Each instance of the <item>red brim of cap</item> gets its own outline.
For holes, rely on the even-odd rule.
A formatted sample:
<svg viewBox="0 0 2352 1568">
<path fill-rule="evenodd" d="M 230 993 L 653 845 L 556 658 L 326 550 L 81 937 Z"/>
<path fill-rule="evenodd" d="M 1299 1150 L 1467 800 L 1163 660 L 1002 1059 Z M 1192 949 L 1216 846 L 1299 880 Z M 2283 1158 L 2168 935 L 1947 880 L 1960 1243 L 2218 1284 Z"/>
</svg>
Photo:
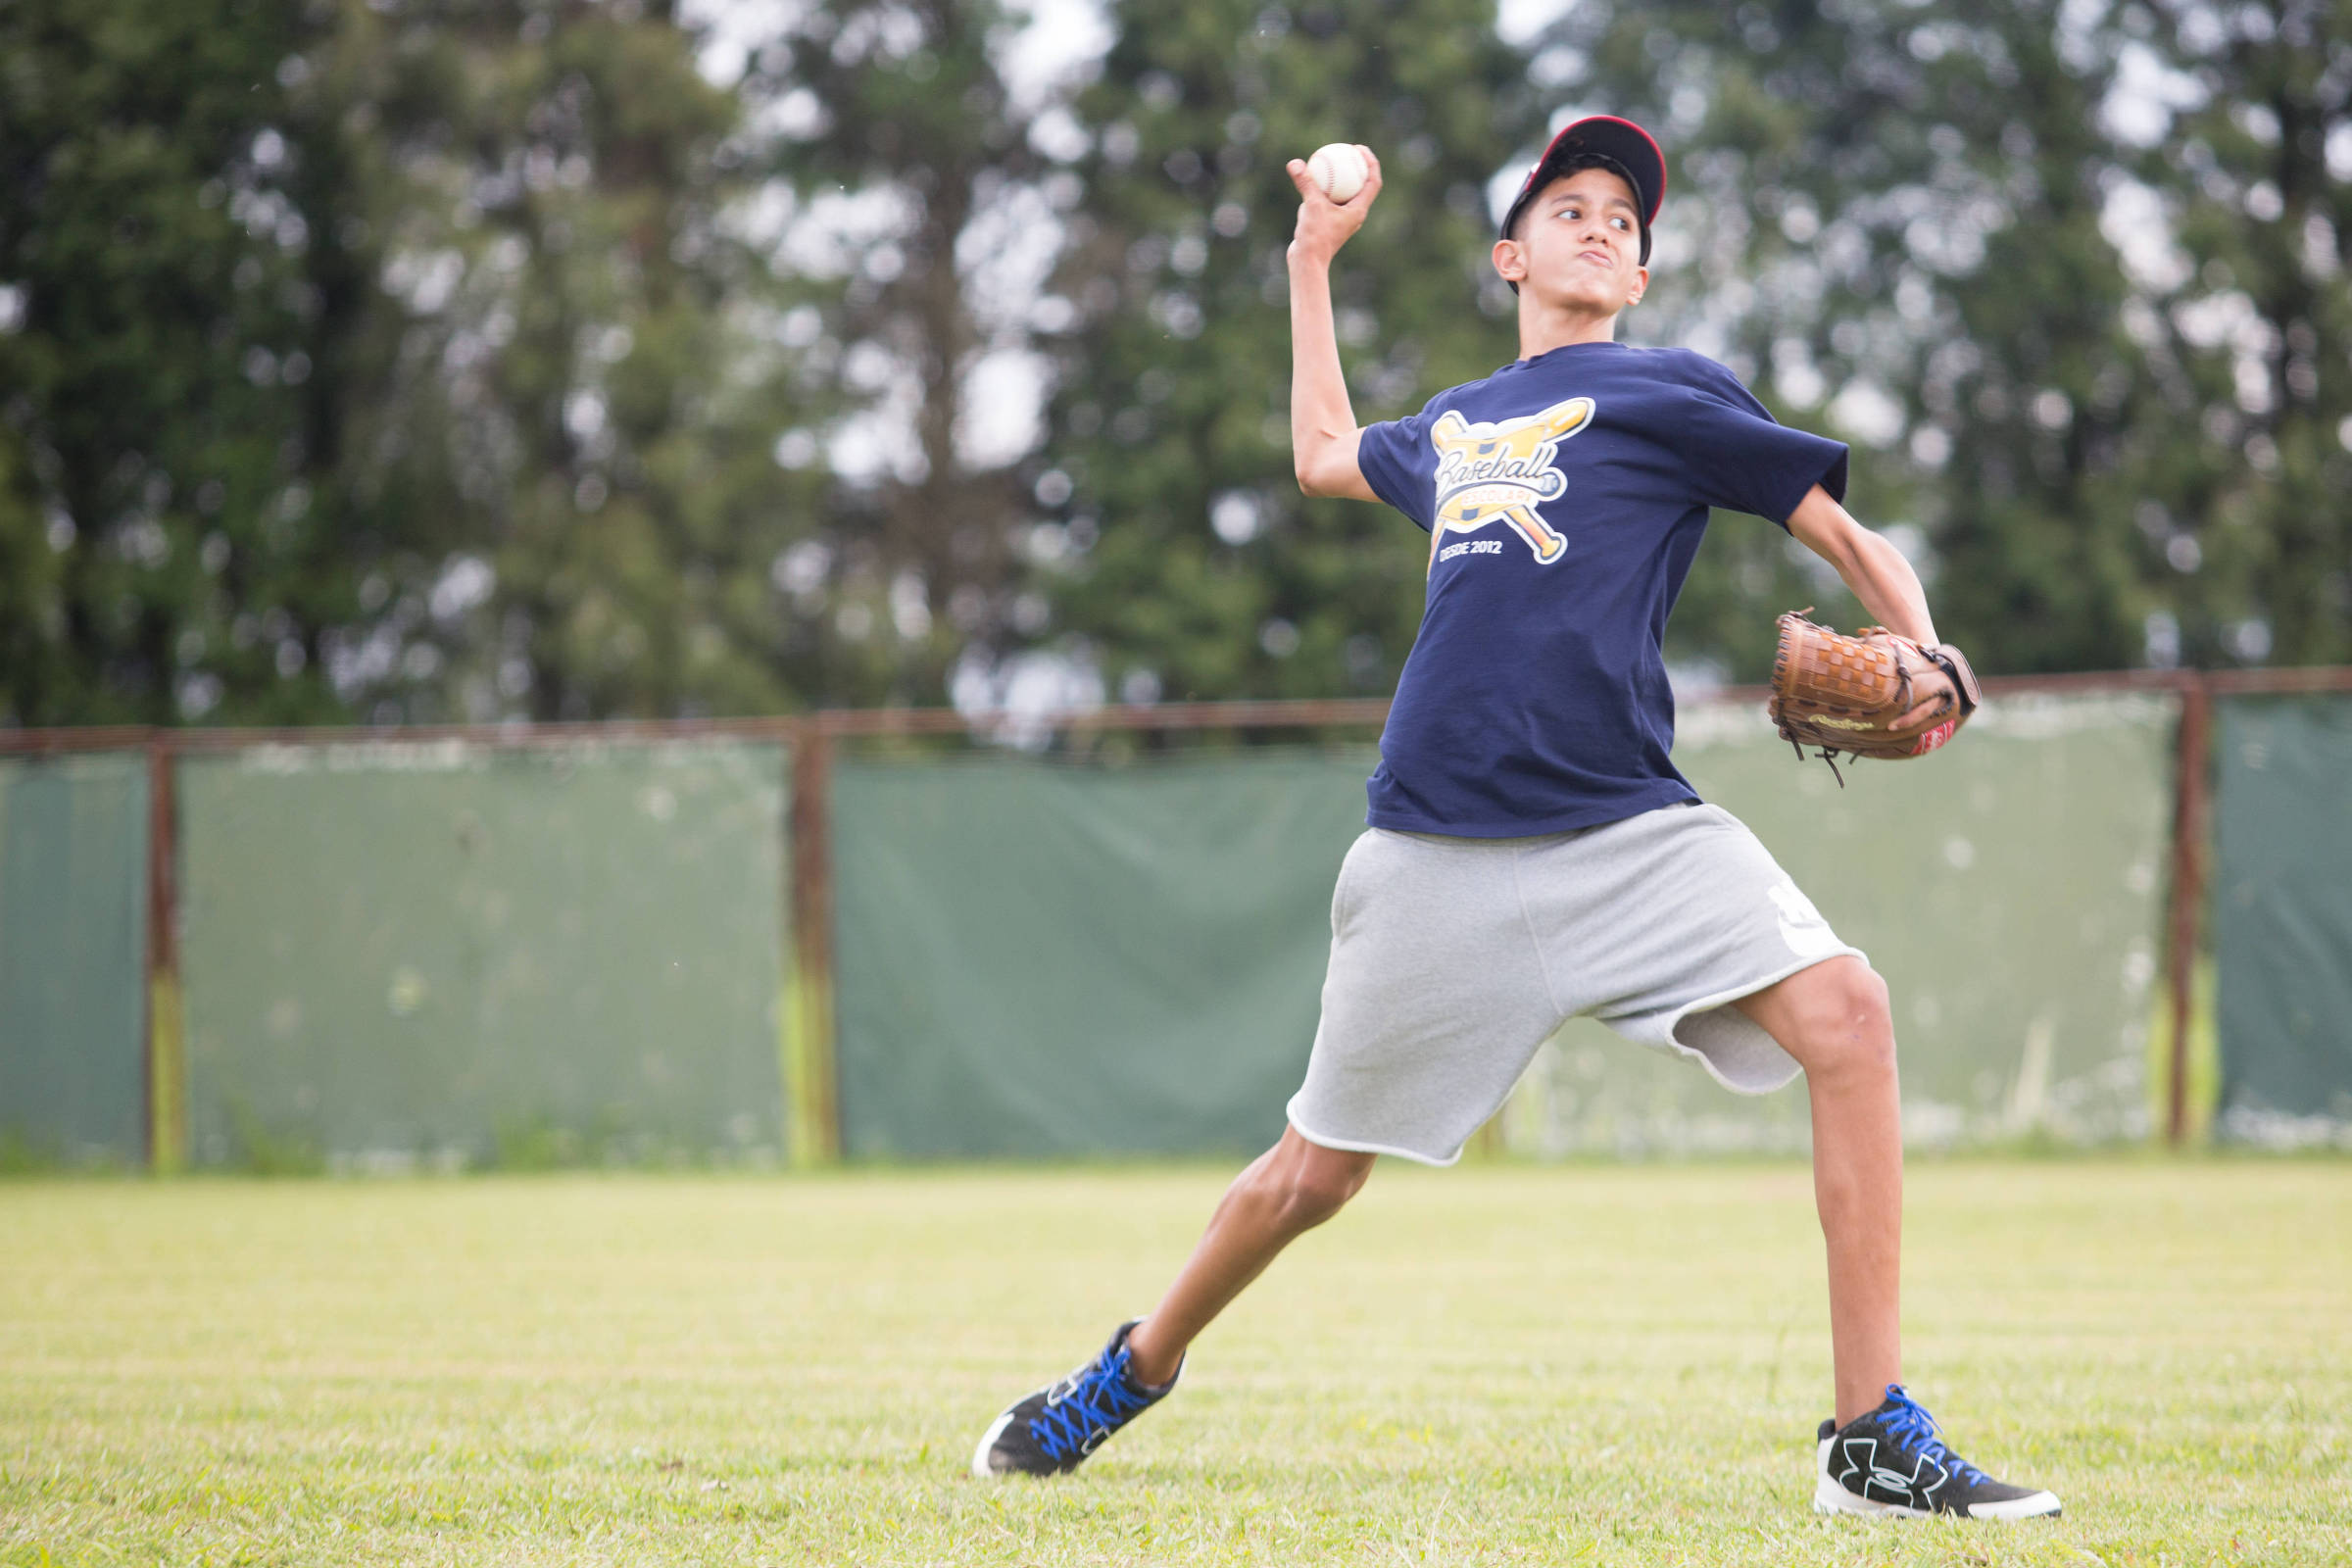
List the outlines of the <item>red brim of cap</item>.
<svg viewBox="0 0 2352 1568">
<path fill-rule="evenodd" d="M 1646 130 L 1630 121 L 1615 116 L 1595 116 L 1577 121 L 1558 132 L 1530 171 L 1503 219 L 1501 232 L 1507 239 L 1511 225 L 1526 203 L 1547 179 L 1547 171 L 1577 154 L 1592 154 L 1606 158 L 1622 167 L 1633 177 L 1645 225 L 1654 223 L 1666 189 L 1665 160 L 1657 142 Z"/>
</svg>

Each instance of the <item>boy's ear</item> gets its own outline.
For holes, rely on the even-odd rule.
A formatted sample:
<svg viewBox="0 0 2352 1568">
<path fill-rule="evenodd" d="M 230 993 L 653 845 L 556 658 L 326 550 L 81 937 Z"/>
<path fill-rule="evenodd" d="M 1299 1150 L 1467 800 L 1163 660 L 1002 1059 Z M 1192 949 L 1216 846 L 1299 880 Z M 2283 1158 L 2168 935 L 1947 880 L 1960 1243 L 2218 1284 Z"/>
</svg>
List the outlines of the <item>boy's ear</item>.
<svg viewBox="0 0 2352 1568">
<path fill-rule="evenodd" d="M 1638 305 L 1646 291 L 1650 275 L 1647 267 L 1637 268 L 1637 277 L 1627 299 L 1628 307 Z"/>
<path fill-rule="evenodd" d="M 1526 259 L 1521 243 L 1508 239 L 1498 239 L 1493 247 L 1492 260 L 1496 272 L 1506 281 L 1515 283 L 1523 281 L 1527 274 Z"/>
</svg>

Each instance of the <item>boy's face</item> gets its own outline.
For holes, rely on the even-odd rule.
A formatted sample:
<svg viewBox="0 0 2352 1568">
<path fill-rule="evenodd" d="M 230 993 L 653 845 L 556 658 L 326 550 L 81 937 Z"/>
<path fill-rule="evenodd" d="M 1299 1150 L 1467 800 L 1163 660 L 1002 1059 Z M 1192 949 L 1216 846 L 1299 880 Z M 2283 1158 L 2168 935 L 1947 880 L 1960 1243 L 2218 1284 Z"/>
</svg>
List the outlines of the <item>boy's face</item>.
<svg viewBox="0 0 2352 1568">
<path fill-rule="evenodd" d="M 1552 180 L 1529 204 L 1519 219 L 1516 238 L 1496 242 L 1493 261 L 1500 276 L 1519 285 L 1522 296 L 1542 305 L 1610 315 L 1638 301 L 1646 287 L 1647 271 L 1640 263 L 1640 218 L 1635 191 L 1623 177 L 1602 169 L 1583 169 Z"/>
</svg>

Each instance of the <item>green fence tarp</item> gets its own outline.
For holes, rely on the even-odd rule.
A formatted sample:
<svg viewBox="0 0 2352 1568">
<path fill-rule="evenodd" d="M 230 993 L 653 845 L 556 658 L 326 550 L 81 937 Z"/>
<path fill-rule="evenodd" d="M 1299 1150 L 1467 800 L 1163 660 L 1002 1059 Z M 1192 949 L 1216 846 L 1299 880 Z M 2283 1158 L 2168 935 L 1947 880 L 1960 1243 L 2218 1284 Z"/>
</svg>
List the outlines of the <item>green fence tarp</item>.
<svg viewBox="0 0 2352 1568">
<path fill-rule="evenodd" d="M 838 1060 L 844 1151 L 854 1156 L 981 1156 L 1251 1151 L 1273 1141 L 1302 1070 L 1317 1019 L 1333 880 L 1361 824 L 1368 752 L 1340 756 L 1284 754 L 1144 762 L 1113 770 L 996 758 L 906 764 L 844 763 L 834 780 Z"/>
<path fill-rule="evenodd" d="M 145 943 L 149 796 L 146 760 L 140 754 L 92 754 L 66 758 L 0 760 L 0 1142 L 38 1159 L 132 1164 L 145 1155 Z"/>
<path fill-rule="evenodd" d="M 2223 1079 L 2217 1130 L 2225 1139 L 2273 1147 L 2352 1146 L 2352 697 L 2226 700 L 2219 707 L 2217 830 L 2220 867 L 2213 902 Z"/>
<path fill-rule="evenodd" d="M 783 967 L 783 756 L 779 746 L 588 742 L 557 749 L 498 750 L 448 743 L 276 747 L 185 761 L 180 775 L 183 950 L 192 1155 L 205 1163 L 298 1159 L 366 1166 L 463 1161 L 777 1155 L 782 1123 L 778 1027 Z"/>
<path fill-rule="evenodd" d="M 1745 820 L 1845 940 L 1864 950 L 1889 985 L 1898 1040 L 1906 1141 L 1926 1148 L 2037 1137 L 2078 1145 L 2139 1138 L 2147 1133 L 2145 1038 L 2158 997 L 2156 956 L 2171 804 L 2171 746 L 2179 708 L 2167 698 L 2000 700 L 1983 710 L 1950 748 L 1914 762 L 1844 762 L 1844 788 L 1818 760 L 1800 763 L 1755 709 L 1689 704 L 1682 715 L 1675 758 L 1701 794 Z M 1598 1024 L 1578 1020 L 1548 1046 L 1505 1115 L 1506 1142 L 1531 1153 L 1669 1153 L 1800 1149 L 1809 1137 L 1803 1082 L 1759 1100 L 1732 1096 L 1682 1063 L 1629 1047 Z"/>
<path fill-rule="evenodd" d="M 1250 1150 L 1277 1135 L 1314 1032 L 1335 871 L 1361 825 L 1367 756 L 1260 755 L 1100 769 L 1024 760 L 844 765 L 836 786 L 840 1076 L 845 1147 L 854 1155 L 971 1156 Z M 1921 763 L 1852 765 L 1844 790 L 1818 761 L 1800 765 L 1754 710 L 1691 708 L 1678 757 L 1703 792 L 1748 821 L 1846 938 L 1867 950 L 1894 989 L 1909 1138 L 1929 1146 L 2034 1135 L 2090 1143 L 2145 1134 L 2144 1048 L 2151 1006 L 2174 708 L 2154 699 L 2003 702 L 1974 722 L 1962 743 Z M 1797 1148 L 1807 1136 L 1802 1087 L 1756 1100 L 1729 1095 L 1700 1073 L 1580 1021 L 1547 1045 L 1504 1118 L 1506 1143 L 1535 1155 Z"/>
</svg>

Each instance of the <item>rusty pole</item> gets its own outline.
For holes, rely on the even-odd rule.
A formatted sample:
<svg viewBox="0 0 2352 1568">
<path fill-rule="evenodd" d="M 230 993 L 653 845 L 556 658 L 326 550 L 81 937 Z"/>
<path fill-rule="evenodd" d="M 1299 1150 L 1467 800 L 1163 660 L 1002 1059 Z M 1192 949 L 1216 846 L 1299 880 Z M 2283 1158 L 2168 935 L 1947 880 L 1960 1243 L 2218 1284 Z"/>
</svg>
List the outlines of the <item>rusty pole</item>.
<svg viewBox="0 0 2352 1568">
<path fill-rule="evenodd" d="M 2205 678 L 2191 671 L 2181 689 L 2181 708 L 2177 748 L 2177 781 L 2167 966 L 2171 984 L 2171 1019 L 2167 1137 L 2173 1148 L 2182 1148 L 2188 1137 L 2189 1040 L 2194 1008 L 2194 978 L 2198 957 L 2203 866 L 2202 846 L 2210 748 L 2211 695 Z"/>
<path fill-rule="evenodd" d="M 144 1057 L 147 1156 L 150 1168 L 161 1173 L 178 1169 L 185 1157 L 184 1073 L 182 1063 L 182 1014 L 176 943 L 175 822 L 175 771 L 172 741 L 169 731 L 152 731 L 146 744 L 149 801 L 147 858 L 146 978 Z"/>
<path fill-rule="evenodd" d="M 833 914 L 830 803 L 832 737 L 822 722 L 802 720 L 793 735 L 790 853 L 792 947 L 787 1100 L 790 1115 L 790 1161 L 802 1167 L 833 1163 L 841 1154 L 840 1114 L 834 1034 Z"/>
</svg>

